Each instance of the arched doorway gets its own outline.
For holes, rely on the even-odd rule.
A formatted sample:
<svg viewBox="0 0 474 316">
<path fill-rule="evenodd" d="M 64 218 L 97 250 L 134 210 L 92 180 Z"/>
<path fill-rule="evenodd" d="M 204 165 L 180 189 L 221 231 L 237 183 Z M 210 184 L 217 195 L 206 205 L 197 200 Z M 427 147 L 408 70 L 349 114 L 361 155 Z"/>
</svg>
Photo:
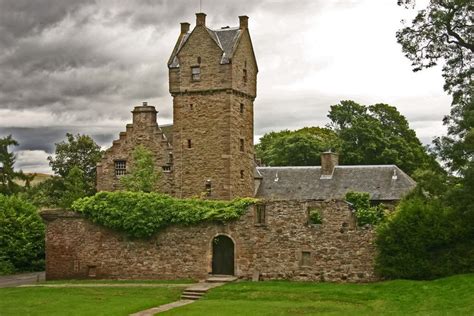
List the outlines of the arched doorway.
<svg viewBox="0 0 474 316">
<path fill-rule="evenodd" d="M 230 237 L 223 235 L 219 235 L 213 238 L 212 245 L 212 274 L 225 275 L 234 275 L 234 243 Z"/>
</svg>

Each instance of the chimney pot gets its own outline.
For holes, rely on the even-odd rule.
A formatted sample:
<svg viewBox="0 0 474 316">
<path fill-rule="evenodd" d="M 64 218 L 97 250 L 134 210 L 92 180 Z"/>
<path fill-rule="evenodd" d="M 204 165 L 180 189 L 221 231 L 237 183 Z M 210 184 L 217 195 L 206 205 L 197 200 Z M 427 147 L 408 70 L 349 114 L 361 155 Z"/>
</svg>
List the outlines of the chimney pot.
<svg viewBox="0 0 474 316">
<path fill-rule="evenodd" d="M 144 106 L 148 106 L 148 104 L 145 100 L 145 102 L 142 102 L 143 107 Z"/>
<path fill-rule="evenodd" d="M 245 16 L 239 16 L 240 29 L 244 29 L 248 28 L 248 21 L 249 17 L 244 15 Z"/>
<path fill-rule="evenodd" d="M 199 26 L 204 26 L 206 25 L 205 21 L 206 23 L 206 14 L 204 13 L 196 13 L 196 25 Z"/>
<path fill-rule="evenodd" d="M 184 34 L 188 32 L 190 28 L 190 24 L 187 22 L 182 22 L 181 25 L 181 34 Z"/>
</svg>

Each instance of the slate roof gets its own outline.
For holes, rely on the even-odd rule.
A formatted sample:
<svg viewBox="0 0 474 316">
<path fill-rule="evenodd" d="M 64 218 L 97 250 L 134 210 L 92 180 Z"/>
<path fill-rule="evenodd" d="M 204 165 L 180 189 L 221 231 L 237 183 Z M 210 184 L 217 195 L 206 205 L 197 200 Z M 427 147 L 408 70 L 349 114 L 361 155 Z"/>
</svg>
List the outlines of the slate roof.
<svg viewBox="0 0 474 316">
<path fill-rule="evenodd" d="M 416 182 L 395 165 L 371 165 L 361 166 L 336 166 L 331 179 L 321 179 L 321 166 L 309 167 L 257 167 L 257 171 L 262 177 L 256 196 L 260 198 L 278 200 L 305 199 L 325 200 L 330 199 L 343 199 L 348 191 L 369 192 L 371 200 L 388 201 L 399 200 L 406 194 L 415 187 Z"/>
<path fill-rule="evenodd" d="M 242 33 L 240 28 L 236 27 L 233 28 L 227 27 L 216 30 L 213 30 L 206 27 L 206 29 L 211 37 L 216 43 L 222 51 L 221 64 L 225 64 L 229 63 L 232 57 L 236 47 L 239 38 Z M 177 55 L 188 39 L 191 33 L 185 33 L 181 38 L 175 47 L 170 58 L 168 62 L 168 68 L 179 68 L 179 61 Z"/>
</svg>

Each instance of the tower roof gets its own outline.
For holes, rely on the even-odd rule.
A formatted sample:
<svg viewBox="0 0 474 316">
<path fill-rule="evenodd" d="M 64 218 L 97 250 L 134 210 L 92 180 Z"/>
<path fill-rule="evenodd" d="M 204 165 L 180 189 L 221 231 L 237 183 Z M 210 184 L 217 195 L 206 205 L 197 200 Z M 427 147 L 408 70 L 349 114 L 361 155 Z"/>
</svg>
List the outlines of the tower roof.
<svg viewBox="0 0 474 316">
<path fill-rule="evenodd" d="M 232 57 L 235 51 L 237 44 L 242 33 L 242 29 L 238 27 L 224 27 L 220 29 L 216 30 L 211 29 L 204 26 L 208 32 L 211 38 L 215 41 L 218 46 L 222 51 L 222 55 L 220 63 L 225 64 L 230 63 Z M 192 32 L 188 32 L 182 35 L 176 45 L 168 62 L 168 68 L 179 68 L 179 61 L 177 57 L 178 53 L 187 41 Z"/>
</svg>

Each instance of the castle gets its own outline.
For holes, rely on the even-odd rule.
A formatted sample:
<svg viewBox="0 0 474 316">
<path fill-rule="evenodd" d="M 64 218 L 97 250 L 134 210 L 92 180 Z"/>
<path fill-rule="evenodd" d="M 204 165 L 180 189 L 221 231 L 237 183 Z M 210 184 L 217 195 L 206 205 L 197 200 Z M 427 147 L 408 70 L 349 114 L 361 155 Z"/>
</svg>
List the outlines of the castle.
<svg viewBox="0 0 474 316">
<path fill-rule="evenodd" d="M 252 208 L 237 221 L 225 224 L 204 223 L 191 227 L 169 227 L 148 241 L 128 240 L 120 233 L 98 226 L 71 212 L 47 212 L 42 215 L 48 223 L 46 248 L 47 258 L 46 271 L 48 279 L 97 277 L 106 278 L 155 278 L 159 279 L 186 278 L 203 279 L 209 274 L 228 274 L 247 279 L 279 279 L 365 282 L 375 280 L 373 234 L 372 228 L 358 228 L 352 209 L 343 199 L 347 191 L 369 192 L 372 202 L 394 204 L 415 186 L 414 181 L 395 165 L 365 166 L 339 166 L 337 153 L 322 153 L 321 166 L 307 167 L 260 167 L 255 164 L 253 138 L 253 118 L 258 68 L 250 36 L 247 16 L 239 16 L 239 27 L 225 27 L 215 30 L 207 27 L 205 13 L 196 13 L 196 25 L 191 32 L 189 23 L 181 23 L 181 31 L 168 63 L 169 73 L 169 89 L 173 99 L 173 126 L 158 126 L 156 108 L 146 103 L 133 109 L 133 121 L 106 152 L 97 167 L 97 190 L 112 191 L 121 189 L 119 178 L 128 172 L 133 164 L 132 150 L 140 144 L 151 150 L 155 158 L 155 167 L 162 173 L 156 190 L 180 198 L 188 198 L 205 194 L 206 198 L 227 200 L 237 197 L 257 197 L 265 202 Z M 312 225 L 308 219 L 311 209 L 318 209 L 322 219 L 322 225 Z"/>
</svg>

